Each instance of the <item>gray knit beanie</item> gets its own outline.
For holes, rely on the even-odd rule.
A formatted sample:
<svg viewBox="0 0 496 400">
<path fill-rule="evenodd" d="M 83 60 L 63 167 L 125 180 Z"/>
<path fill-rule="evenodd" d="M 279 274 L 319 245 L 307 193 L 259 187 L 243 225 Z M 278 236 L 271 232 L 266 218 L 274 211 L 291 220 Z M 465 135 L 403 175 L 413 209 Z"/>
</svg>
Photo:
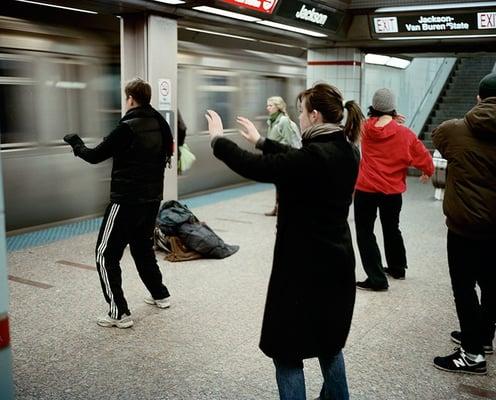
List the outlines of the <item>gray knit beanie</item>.
<svg viewBox="0 0 496 400">
<path fill-rule="evenodd" d="M 383 112 L 390 112 L 396 109 L 395 100 L 395 96 L 390 90 L 386 88 L 378 89 L 373 96 L 372 102 L 372 106 L 376 111 Z"/>
<path fill-rule="evenodd" d="M 491 73 L 487 75 L 480 81 L 479 86 L 479 95 L 482 100 L 489 97 L 496 97 L 496 73 Z"/>
</svg>

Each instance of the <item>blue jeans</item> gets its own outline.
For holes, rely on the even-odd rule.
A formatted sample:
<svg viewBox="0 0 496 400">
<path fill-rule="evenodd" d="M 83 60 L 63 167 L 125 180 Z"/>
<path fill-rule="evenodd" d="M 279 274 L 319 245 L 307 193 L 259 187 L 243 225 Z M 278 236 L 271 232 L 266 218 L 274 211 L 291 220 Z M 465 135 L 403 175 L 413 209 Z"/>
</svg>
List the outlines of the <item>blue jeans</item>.
<svg viewBox="0 0 496 400">
<path fill-rule="evenodd" d="M 324 381 L 320 394 L 320 400 L 349 400 L 349 395 L 346 377 L 344 360 L 342 350 L 337 355 L 329 357 L 319 357 L 319 361 Z M 282 400 L 306 400 L 305 382 L 303 368 L 303 361 L 290 362 L 277 359 L 273 359 L 276 369 L 276 377 L 280 398 Z"/>
</svg>

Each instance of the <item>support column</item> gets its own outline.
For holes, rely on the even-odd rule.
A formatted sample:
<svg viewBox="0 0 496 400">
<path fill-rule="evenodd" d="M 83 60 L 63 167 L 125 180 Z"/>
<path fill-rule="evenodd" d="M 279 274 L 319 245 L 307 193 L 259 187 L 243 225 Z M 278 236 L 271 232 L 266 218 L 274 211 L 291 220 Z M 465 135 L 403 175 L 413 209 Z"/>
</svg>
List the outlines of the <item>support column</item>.
<svg viewBox="0 0 496 400">
<path fill-rule="evenodd" d="M 177 34 L 177 21 L 154 15 L 135 14 L 121 16 L 121 78 L 122 110 L 125 103 L 124 88 L 127 81 L 136 77 L 140 77 L 150 83 L 152 90 L 151 104 L 156 109 L 161 112 L 169 123 L 173 132 L 175 142 L 177 143 Z M 177 149 L 172 161 L 172 169 L 166 169 L 164 192 L 164 200 L 177 199 L 178 194 L 177 183 Z"/>
<path fill-rule="evenodd" d="M 12 356 L 10 344 L 9 322 L 8 315 L 9 296 L 8 283 L 8 275 L 6 251 L 5 216 L 3 192 L 3 186 L 0 180 L 0 390 L 1 398 L 7 400 L 13 400 L 14 396 L 12 370 Z M 1 163 L 0 164 L 0 177 L 2 176 Z"/>
<path fill-rule="evenodd" d="M 317 49 L 308 51 L 307 83 L 307 87 L 311 87 L 315 83 L 320 81 L 328 83 L 337 87 L 342 93 L 345 101 L 354 100 L 360 104 L 361 85 L 362 77 L 363 55 L 358 49 L 352 48 L 330 48 L 328 49 Z"/>
</svg>

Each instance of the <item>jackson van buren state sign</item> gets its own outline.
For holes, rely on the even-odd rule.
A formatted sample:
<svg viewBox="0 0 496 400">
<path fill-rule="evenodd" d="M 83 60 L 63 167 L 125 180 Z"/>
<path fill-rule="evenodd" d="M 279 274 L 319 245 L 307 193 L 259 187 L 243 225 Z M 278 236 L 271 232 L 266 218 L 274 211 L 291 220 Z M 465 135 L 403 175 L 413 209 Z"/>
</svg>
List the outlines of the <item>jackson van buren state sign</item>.
<svg viewBox="0 0 496 400">
<path fill-rule="evenodd" d="M 477 35 L 492 34 L 496 33 L 496 9 L 490 10 L 476 10 L 472 12 L 463 11 L 459 12 L 455 11 L 435 12 L 427 12 L 404 15 L 395 15 L 391 13 L 371 16 L 371 32 L 373 37 L 402 36 L 420 36 L 425 35 L 429 36 L 464 35 Z"/>
</svg>

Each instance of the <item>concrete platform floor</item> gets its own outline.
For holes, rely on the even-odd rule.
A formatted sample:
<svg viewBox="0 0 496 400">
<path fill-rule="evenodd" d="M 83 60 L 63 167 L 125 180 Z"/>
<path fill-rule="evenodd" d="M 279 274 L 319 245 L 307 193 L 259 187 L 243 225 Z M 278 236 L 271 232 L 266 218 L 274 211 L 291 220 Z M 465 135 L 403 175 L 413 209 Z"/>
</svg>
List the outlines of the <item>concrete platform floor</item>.
<svg viewBox="0 0 496 400">
<path fill-rule="evenodd" d="M 196 215 L 211 226 L 227 243 L 241 245 L 239 252 L 223 260 L 198 260 L 182 263 L 167 263 L 158 252 L 161 267 L 172 295 L 172 308 L 160 310 L 143 302 L 146 291 L 138 277 L 128 251 L 122 260 L 123 287 L 135 321 L 134 327 L 126 330 L 100 328 L 94 319 L 107 311 L 93 260 L 96 232 L 9 254 L 10 292 L 10 314 L 16 399 L 215 399 L 278 399 L 273 364 L 257 348 L 274 241 L 275 219 L 262 215 L 273 206 L 274 193 L 273 189 L 193 209 Z M 433 356 L 449 354 L 455 345 L 449 341 L 449 332 L 457 326 L 446 262 L 446 230 L 440 202 L 435 201 L 432 185 L 420 185 L 415 178 L 410 178 L 402 214 L 402 228 L 408 253 L 409 267 L 406 281 L 391 281 L 389 292 L 358 292 L 353 323 L 345 354 L 351 398 L 363 400 L 382 399 L 433 399 L 496 399 L 496 355 L 488 356 L 488 376 L 471 376 L 446 373 L 432 367 Z M 305 365 L 308 399 L 317 397 L 322 382 L 317 360 L 306 360 Z M 358 260 L 357 267 L 358 278 L 363 280 L 364 274 Z M 353 230 L 353 214 L 349 219 Z"/>
</svg>

